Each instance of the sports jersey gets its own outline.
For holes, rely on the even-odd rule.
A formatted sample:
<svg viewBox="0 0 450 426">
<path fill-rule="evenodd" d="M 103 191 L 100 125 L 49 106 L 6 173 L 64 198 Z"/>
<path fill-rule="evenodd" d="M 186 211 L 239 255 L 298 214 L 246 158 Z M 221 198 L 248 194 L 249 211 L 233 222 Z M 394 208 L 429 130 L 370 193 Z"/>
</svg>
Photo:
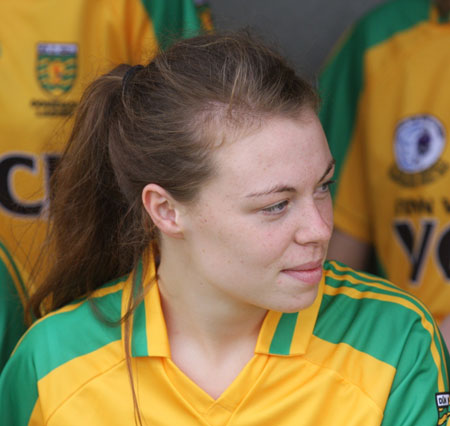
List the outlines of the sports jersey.
<svg viewBox="0 0 450 426">
<path fill-rule="evenodd" d="M 450 24 L 439 15 L 431 0 L 394 0 L 379 6 L 358 22 L 344 38 L 329 60 L 320 77 L 320 87 L 323 103 L 320 115 L 332 152 L 337 161 L 338 184 L 334 197 L 336 227 L 355 238 L 374 245 L 381 272 L 391 280 L 419 297 L 438 319 L 450 313 L 450 157 L 448 134 L 450 127 L 450 49 Z"/>
<path fill-rule="evenodd" d="M 0 241 L 0 373 L 19 339 L 26 329 L 23 309 L 22 304 L 25 299 L 26 291 L 23 281 L 23 272 L 17 263 L 15 262 L 5 246 Z"/>
<path fill-rule="evenodd" d="M 342 264 L 331 262 L 326 264 L 316 300 L 308 309 L 294 313 L 268 312 L 261 327 L 253 357 L 220 397 L 213 399 L 179 370 L 171 359 L 170 345 L 153 267 L 139 268 L 134 276 L 123 277 L 97 290 L 90 299 L 74 302 L 37 322 L 27 331 L 5 368 L 0 380 L 0 423 L 10 425 L 116 425 L 133 424 L 133 400 L 125 355 L 124 325 L 113 325 L 126 310 L 133 282 L 142 283 L 149 290 L 133 314 L 130 349 L 135 390 L 144 424 L 196 426 L 201 425 L 291 426 L 295 425 L 392 426 L 427 426 L 446 425 L 449 414 L 448 400 L 447 350 L 430 314 L 418 300 L 384 280 L 362 273 L 357 273 Z"/>
<path fill-rule="evenodd" d="M 40 0 L 36 1 L 0 1 L 0 103 L 2 110 L 0 117 L 0 237 L 26 269 L 30 270 L 39 251 L 44 232 L 45 208 L 49 190 L 49 178 L 59 157 L 70 125 L 63 124 L 73 112 L 84 89 L 91 80 L 121 63 L 135 64 L 148 61 L 160 47 L 165 48 L 176 37 L 189 37 L 197 34 L 202 26 L 211 29 L 208 5 L 202 0 L 196 6 L 192 0 L 80 0 L 60 1 Z"/>
</svg>

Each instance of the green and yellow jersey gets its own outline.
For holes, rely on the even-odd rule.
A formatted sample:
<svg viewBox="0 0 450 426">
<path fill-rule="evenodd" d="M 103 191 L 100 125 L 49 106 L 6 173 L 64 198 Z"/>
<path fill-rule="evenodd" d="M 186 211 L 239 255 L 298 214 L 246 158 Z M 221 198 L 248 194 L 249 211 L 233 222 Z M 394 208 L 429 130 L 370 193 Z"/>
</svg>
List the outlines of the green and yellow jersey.
<svg viewBox="0 0 450 426">
<path fill-rule="evenodd" d="M 332 54 L 320 77 L 320 87 L 323 104 L 320 115 L 332 152 L 337 161 L 338 186 L 334 195 L 336 227 L 357 239 L 372 244 L 375 249 L 381 273 L 422 300 L 439 320 L 450 313 L 450 191 L 450 147 L 447 139 L 450 125 L 450 23 L 439 15 L 431 0 L 392 0 L 376 8 L 355 25 Z"/>
<path fill-rule="evenodd" d="M 49 180 L 64 144 L 69 126 L 63 124 L 73 112 L 84 89 L 91 80 L 121 63 L 135 64 L 148 61 L 161 48 L 165 48 L 176 37 L 188 37 L 198 34 L 201 28 L 211 30 L 209 10 L 205 1 L 181 0 L 78 0 L 65 1 L 44 0 L 0 1 L 0 14 L 2 22 L 0 29 L 0 103 L 2 110 L 0 117 L 0 237 L 26 269 L 30 270 L 40 249 L 44 233 L 45 213 L 49 189 Z"/>
<path fill-rule="evenodd" d="M 136 273 L 136 282 L 151 283 L 149 290 L 133 315 L 130 348 L 135 391 L 144 424 L 186 425 L 211 425 L 282 426 L 305 425 L 324 426 L 335 425 L 434 426 L 447 424 L 449 405 L 447 362 L 448 354 L 431 315 L 417 299 L 382 279 L 354 271 L 338 262 L 328 262 L 325 267 L 317 298 L 311 307 L 297 313 L 268 312 L 261 328 L 253 357 L 233 382 L 218 399 L 213 399 L 179 370 L 171 359 L 170 346 L 154 273 L 150 266 L 143 278 L 141 268 Z M 25 334 L 5 368 L 0 380 L 0 423 L 10 425 L 115 425 L 134 424 L 133 399 L 125 354 L 124 325 L 113 325 L 126 310 L 133 277 L 124 277 L 100 288 L 91 298 L 73 303 L 36 322 Z"/>
<path fill-rule="evenodd" d="M 17 342 L 26 329 L 23 305 L 26 299 L 26 290 L 24 284 L 24 272 L 13 258 L 4 244 L 0 242 L 0 373 L 17 343 Z"/>
</svg>

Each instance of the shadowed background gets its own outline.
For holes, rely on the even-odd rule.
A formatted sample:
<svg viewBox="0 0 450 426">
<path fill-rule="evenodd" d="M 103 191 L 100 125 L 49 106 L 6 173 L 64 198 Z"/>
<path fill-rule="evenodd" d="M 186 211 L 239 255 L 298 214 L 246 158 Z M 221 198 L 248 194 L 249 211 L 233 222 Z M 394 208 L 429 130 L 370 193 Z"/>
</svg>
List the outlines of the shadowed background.
<svg viewBox="0 0 450 426">
<path fill-rule="evenodd" d="M 323 62 L 335 43 L 346 29 L 358 18 L 373 6 L 383 3 L 385 0 L 209 0 L 213 15 L 214 22 L 217 29 L 235 29 L 247 26 L 256 30 L 259 35 L 266 35 L 266 40 L 275 42 L 300 73 L 313 80 Z"/>
</svg>

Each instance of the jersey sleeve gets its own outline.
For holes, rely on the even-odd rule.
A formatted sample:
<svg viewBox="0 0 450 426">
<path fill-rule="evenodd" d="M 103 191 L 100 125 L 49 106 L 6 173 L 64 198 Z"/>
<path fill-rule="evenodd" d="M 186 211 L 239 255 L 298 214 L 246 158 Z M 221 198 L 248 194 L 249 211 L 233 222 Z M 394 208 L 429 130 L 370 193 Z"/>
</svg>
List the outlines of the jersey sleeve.
<svg viewBox="0 0 450 426">
<path fill-rule="evenodd" d="M 126 63 L 133 65 L 140 63 L 145 63 L 155 56 L 159 49 L 166 49 L 175 39 L 191 37 L 203 32 L 212 30 L 212 23 L 209 6 L 206 1 L 180 0 L 124 0 L 107 5 L 112 8 L 106 15 L 111 16 L 110 27 L 111 38 L 116 41 L 110 49 L 109 59 L 115 64 Z"/>
<path fill-rule="evenodd" d="M 0 377 L 0 424 L 4 425 L 25 426 L 29 425 L 38 426 L 45 424 L 40 408 L 40 402 L 38 399 L 38 379 L 32 356 L 26 350 L 23 345 L 19 345 L 17 349 L 5 367 Z"/>
<path fill-rule="evenodd" d="M 152 24 L 153 30 L 160 48 L 165 49 L 175 40 L 181 38 L 187 38 L 195 36 L 202 32 L 208 31 L 212 31 L 212 24 L 209 5 L 206 1 L 195 0 L 141 0 L 144 7 L 147 12 Z"/>
<path fill-rule="evenodd" d="M 363 139 L 364 141 L 363 124 L 359 119 L 363 107 L 362 94 L 364 70 L 365 36 L 362 24 L 358 24 L 345 35 L 335 48 L 320 75 L 319 82 L 319 87 L 321 98 L 321 108 L 319 114 L 332 154 L 336 161 L 336 175 L 338 184 L 332 193 L 334 201 L 335 217 L 335 226 L 359 240 L 370 242 L 369 202 L 368 198 L 367 177 L 365 173 Z"/>
<path fill-rule="evenodd" d="M 396 370 L 396 374 L 385 409 L 382 426 L 394 426 L 398 425 L 411 426 L 441 426 L 449 424 L 449 385 L 447 368 L 449 357 L 447 349 L 437 327 L 432 320 L 429 313 L 428 320 L 418 321 L 408 330 L 407 337 Z"/>
<path fill-rule="evenodd" d="M 19 339 L 26 329 L 23 305 L 25 302 L 25 288 L 22 279 L 23 274 L 4 245 L 0 243 L 0 373 Z"/>
</svg>

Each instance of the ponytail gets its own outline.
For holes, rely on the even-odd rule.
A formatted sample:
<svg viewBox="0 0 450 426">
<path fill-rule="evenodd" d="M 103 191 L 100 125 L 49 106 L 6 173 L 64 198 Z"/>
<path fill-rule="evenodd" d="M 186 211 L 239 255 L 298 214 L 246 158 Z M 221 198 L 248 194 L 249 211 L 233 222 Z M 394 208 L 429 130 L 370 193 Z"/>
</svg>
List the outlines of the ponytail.
<svg viewBox="0 0 450 426">
<path fill-rule="evenodd" d="M 50 258 L 45 260 L 51 265 L 48 275 L 30 299 L 30 306 L 35 316 L 39 317 L 46 311 L 54 310 L 80 297 L 88 295 L 104 283 L 130 272 L 136 265 L 143 250 L 150 242 L 150 234 L 142 231 L 150 226 L 142 217 L 142 207 L 130 205 L 120 190 L 111 162 L 109 144 L 112 134 L 120 131 L 118 118 L 125 114 L 122 99 L 122 76 L 127 66 L 119 66 L 115 70 L 95 81 L 85 92 L 80 103 L 71 135 L 61 160 L 52 177 L 49 213 L 49 226 L 46 253 Z M 140 222 L 140 232 L 133 232 L 133 225 Z M 46 309 L 42 313 L 43 301 Z"/>
</svg>

